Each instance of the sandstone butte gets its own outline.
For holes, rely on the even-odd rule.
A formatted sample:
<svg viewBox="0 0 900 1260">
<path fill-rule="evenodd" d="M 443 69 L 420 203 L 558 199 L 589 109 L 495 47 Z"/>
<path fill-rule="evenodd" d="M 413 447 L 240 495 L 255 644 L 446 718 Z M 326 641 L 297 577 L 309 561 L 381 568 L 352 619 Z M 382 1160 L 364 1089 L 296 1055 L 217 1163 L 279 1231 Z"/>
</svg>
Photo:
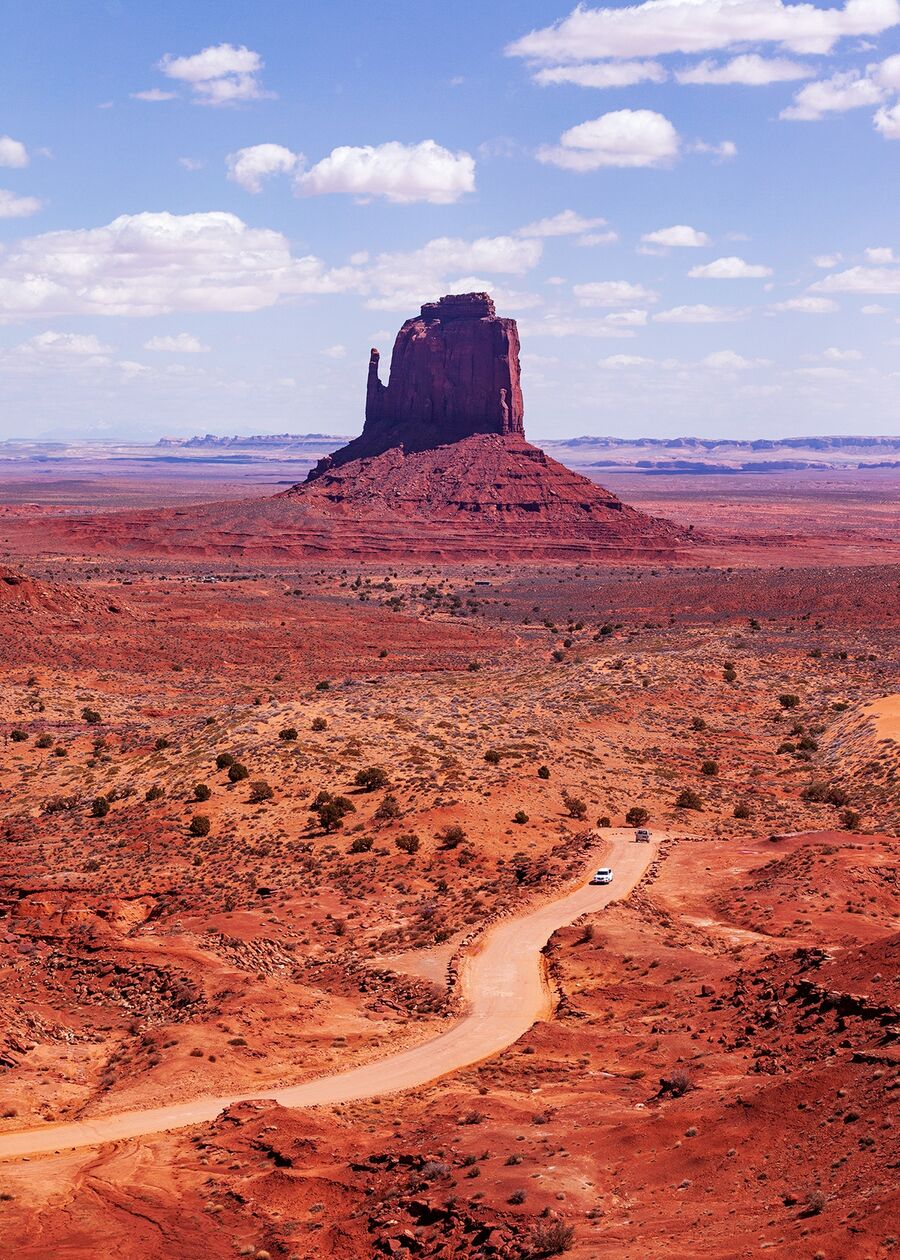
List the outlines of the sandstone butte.
<svg viewBox="0 0 900 1260">
<path fill-rule="evenodd" d="M 305 482 L 292 487 L 280 496 L 311 512 L 335 518 L 356 518 L 401 528 L 415 523 L 423 547 L 439 532 L 446 548 L 481 551 L 491 537 L 515 550 L 543 554 L 613 549 L 622 552 L 670 553 L 689 541 L 683 529 L 628 507 L 612 493 L 556 461 L 526 440 L 516 320 L 498 317 L 489 293 L 448 295 L 422 306 L 420 314 L 404 323 L 395 340 L 388 384 L 381 382 L 379 351 L 373 348 L 369 361 L 364 428 L 359 436 L 315 465 Z"/>
</svg>

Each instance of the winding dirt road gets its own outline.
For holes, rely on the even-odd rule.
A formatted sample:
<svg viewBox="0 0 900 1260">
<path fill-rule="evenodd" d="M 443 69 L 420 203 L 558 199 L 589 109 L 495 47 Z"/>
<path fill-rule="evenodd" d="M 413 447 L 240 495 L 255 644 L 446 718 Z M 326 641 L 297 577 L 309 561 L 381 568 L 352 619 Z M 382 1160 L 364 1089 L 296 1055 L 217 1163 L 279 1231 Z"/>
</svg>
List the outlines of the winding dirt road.
<svg viewBox="0 0 900 1260">
<path fill-rule="evenodd" d="M 271 1099 L 292 1108 L 341 1103 L 411 1089 L 494 1055 L 520 1038 L 535 1022 L 551 1014 L 553 1001 L 547 982 L 541 950 L 554 932 L 586 913 L 598 911 L 634 888 L 656 852 L 656 843 L 636 844 L 631 831 L 612 831 L 602 854 L 595 851 L 584 880 L 601 860 L 615 870 L 613 885 L 593 886 L 583 883 L 569 894 L 528 908 L 522 915 L 499 921 L 480 938 L 461 966 L 460 985 L 466 1012 L 452 1027 L 431 1040 L 342 1073 L 309 1080 L 295 1086 L 226 1096 L 207 1096 L 147 1110 L 131 1111 L 0 1135 L 0 1160 L 36 1155 L 133 1138 L 211 1121 L 233 1103 L 254 1099 Z"/>
</svg>

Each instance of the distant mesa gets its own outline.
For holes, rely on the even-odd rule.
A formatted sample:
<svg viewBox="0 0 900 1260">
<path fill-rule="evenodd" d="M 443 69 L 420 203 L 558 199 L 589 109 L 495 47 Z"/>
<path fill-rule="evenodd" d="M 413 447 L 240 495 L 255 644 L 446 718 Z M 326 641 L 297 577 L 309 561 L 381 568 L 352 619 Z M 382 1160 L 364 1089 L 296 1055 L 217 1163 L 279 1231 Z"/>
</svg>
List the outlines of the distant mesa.
<svg viewBox="0 0 900 1260">
<path fill-rule="evenodd" d="M 518 552 L 524 546 L 535 554 L 569 553 L 582 547 L 667 550 L 687 540 L 687 530 L 628 508 L 614 494 L 562 465 L 525 440 L 519 356 L 520 344 L 515 319 L 499 317 L 489 293 L 448 295 L 422 306 L 420 314 L 404 323 L 395 340 L 388 382 L 381 381 L 379 351 L 370 351 L 364 428 L 359 436 L 319 461 L 303 482 L 282 493 L 300 507 L 346 521 L 350 516 L 381 520 L 386 527 L 422 522 L 422 540 L 444 528 L 445 546 L 466 546 L 456 531 L 493 535 Z"/>
</svg>

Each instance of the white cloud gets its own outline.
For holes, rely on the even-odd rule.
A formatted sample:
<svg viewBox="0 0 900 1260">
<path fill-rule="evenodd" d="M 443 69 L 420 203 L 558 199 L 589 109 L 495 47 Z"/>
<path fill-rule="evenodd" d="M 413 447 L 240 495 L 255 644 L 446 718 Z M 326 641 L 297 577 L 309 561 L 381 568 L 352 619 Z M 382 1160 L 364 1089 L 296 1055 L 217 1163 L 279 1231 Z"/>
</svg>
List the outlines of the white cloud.
<svg viewBox="0 0 900 1260">
<path fill-rule="evenodd" d="M 784 58 L 766 58 L 756 54 L 742 54 L 723 64 L 717 64 L 708 59 L 675 73 L 675 77 L 680 84 L 730 85 L 758 86 L 813 77 L 815 72 L 809 66 Z"/>
<path fill-rule="evenodd" d="M 893 91 L 900 91 L 900 54 L 894 54 L 875 66 L 871 68 L 872 75 L 881 86 Z"/>
<path fill-rule="evenodd" d="M 750 264 L 735 255 L 717 259 L 709 263 L 695 266 L 687 274 L 692 278 L 729 279 L 738 279 L 761 278 L 772 275 L 772 269 L 766 266 L 757 264 Z"/>
<path fill-rule="evenodd" d="M 177 99 L 177 93 L 168 91 L 158 88 L 151 89 L 135 92 L 130 94 L 132 99 L 154 103 L 159 102 L 163 102 Z"/>
<path fill-rule="evenodd" d="M 116 365 L 126 381 L 137 379 L 149 373 L 150 369 L 145 365 L 129 360 L 121 360 Z"/>
<path fill-rule="evenodd" d="M 658 299 L 658 294 L 641 285 L 625 281 L 600 281 L 573 285 L 573 292 L 581 306 L 614 308 L 619 307 L 630 307 L 640 303 L 655 303 Z"/>
<path fill-rule="evenodd" d="M 647 311 L 637 310 L 615 312 L 598 318 L 574 318 L 556 313 L 551 313 L 536 321 L 529 320 L 523 324 L 525 335 L 529 341 L 534 337 L 547 336 L 560 339 L 573 337 L 629 339 L 635 335 L 634 329 L 647 323 Z"/>
<path fill-rule="evenodd" d="M 342 344 L 336 344 L 322 349 L 321 354 L 325 357 L 336 360 L 345 358 L 347 354 L 347 347 Z"/>
<path fill-rule="evenodd" d="M 867 261 L 873 264 L 880 265 L 887 265 L 895 263 L 899 261 L 894 255 L 891 247 L 874 247 L 865 249 L 865 256 Z"/>
<path fill-rule="evenodd" d="M 737 145 L 732 141 L 726 140 L 716 144 L 712 144 L 702 141 L 696 141 L 689 146 L 691 151 L 713 155 L 721 160 L 729 160 L 737 155 Z"/>
<path fill-rule="evenodd" d="M 843 292 L 873 294 L 900 294 L 900 269 L 891 270 L 886 268 L 863 267 L 858 266 L 828 276 L 814 284 L 812 288 L 821 292 Z"/>
<path fill-rule="evenodd" d="M 869 77 L 861 76 L 854 70 L 836 73 L 831 78 L 806 85 L 795 95 L 793 104 L 781 111 L 779 117 L 784 120 L 801 121 L 819 121 L 826 113 L 841 112 L 876 104 L 883 99 L 884 90 Z"/>
<path fill-rule="evenodd" d="M 432 300 L 443 292 L 478 291 L 488 285 L 477 276 L 523 275 L 534 267 L 541 258 L 543 246 L 540 240 L 501 236 L 480 238 L 471 241 L 448 237 L 436 238 L 415 251 L 382 253 L 355 273 L 355 286 L 368 297 L 367 305 L 370 309 L 411 311 L 427 300 Z M 524 295 L 507 293 L 505 297 L 521 305 Z M 532 304 L 532 299 L 525 298 L 526 305 Z M 499 300 L 499 292 L 494 288 L 495 297 Z"/>
<path fill-rule="evenodd" d="M 178 164 L 185 169 L 192 172 L 197 171 L 203 168 L 204 164 L 202 160 L 184 156 L 178 158 Z"/>
<path fill-rule="evenodd" d="M 580 4 L 568 17 L 518 39 L 507 47 L 506 53 L 542 63 L 583 62 L 590 59 L 646 57 L 678 52 L 695 53 L 723 49 L 739 44 L 772 42 L 799 54 L 827 54 L 841 37 L 877 34 L 900 22 L 900 4 L 895 0 L 845 0 L 843 7 L 824 8 L 808 3 L 785 4 L 780 0 L 645 0 L 632 6 L 589 9 Z"/>
<path fill-rule="evenodd" d="M 721 350 L 707 355 L 701 362 L 701 366 L 716 370 L 729 371 L 742 371 L 757 366 L 765 366 L 769 362 L 764 359 L 748 359 L 732 350 Z"/>
<path fill-rule="evenodd" d="M 605 167 L 651 167 L 669 163 L 678 156 L 680 142 L 675 127 L 666 117 L 654 111 L 622 109 L 574 126 L 563 133 L 558 146 L 542 146 L 537 153 L 539 160 L 579 172 L 596 170 Z"/>
<path fill-rule="evenodd" d="M 168 77 L 188 84 L 193 92 L 195 101 L 200 104 L 216 106 L 229 105 L 260 99 L 270 94 L 264 92 L 257 77 L 264 64 L 259 54 L 243 46 L 237 47 L 227 43 L 205 48 L 199 53 L 189 56 L 175 57 L 168 53 L 158 64 L 158 68 Z"/>
<path fill-rule="evenodd" d="M 21 217 L 29 217 L 42 209 L 43 203 L 39 198 L 31 196 L 20 196 L 8 190 L 0 189 L 0 219 L 7 219 Z"/>
<path fill-rule="evenodd" d="M 599 365 L 605 369 L 615 369 L 650 366 L 654 364 L 654 360 L 641 356 L 637 356 L 622 354 L 617 354 L 605 358 L 599 361 Z"/>
<path fill-rule="evenodd" d="M 892 140 L 900 139 L 900 102 L 889 107 L 882 107 L 877 110 L 874 116 L 874 127 L 885 139 Z"/>
<path fill-rule="evenodd" d="M 655 61 L 627 61 L 567 66 L 554 66 L 538 70 L 533 77 L 540 86 L 567 84 L 599 89 L 628 87 L 644 82 L 663 83 L 668 77 L 664 67 Z"/>
<path fill-rule="evenodd" d="M 618 233 L 612 229 L 604 232 L 593 232 L 587 233 L 576 239 L 576 245 L 583 247 L 590 247 L 608 245 L 618 241 Z"/>
<path fill-rule="evenodd" d="M 658 313 L 653 316 L 655 321 L 666 323 L 695 324 L 711 324 L 736 321 L 745 318 L 749 313 L 748 309 L 727 308 L 703 304 L 677 306 Z"/>
<path fill-rule="evenodd" d="M 566 209 L 553 216 L 538 220 L 516 230 L 515 235 L 521 237 L 551 237 L 582 234 L 594 228 L 605 226 L 606 220 L 602 218 L 587 218 L 574 211 Z"/>
<path fill-rule="evenodd" d="M 253 311 L 272 305 L 285 296 L 346 291 L 359 282 L 351 268 L 328 272 L 318 257 L 293 257 L 284 235 L 268 229 L 252 229 L 231 213 L 213 211 L 183 215 L 155 211 L 121 216 L 101 228 L 55 231 L 27 238 L 0 254 L 0 317 L 87 314 L 141 316 L 183 311 Z"/>
<path fill-rule="evenodd" d="M 662 248 L 685 247 L 691 248 L 704 246 L 710 243 L 707 234 L 687 225 L 681 224 L 643 234 L 640 240 L 645 244 Z"/>
<path fill-rule="evenodd" d="M 262 191 L 262 181 L 272 175 L 290 173 L 304 160 L 302 155 L 293 152 L 284 146 L 273 143 L 264 143 L 243 148 L 227 155 L 226 159 L 227 177 L 250 193 L 258 193 Z"/>
<path fill-rule="evenodd" d="M 208 353 L 211 347 L 203 343 L 195 336 L 185 332 L 179 334 L 164 336 L 155 336 L 145 342 L 143 348 L 149 351 L 186 354 Z"/>
<path fill-rule="evenodd" d="M 25 144 L 6 135 L 2 135 L 0 139 L 0 166 L 14 168 L 22 168 L 28 164 L 29 159 Z"/>
<path fill-rule="evenodd" d="M 814 265 L 818 268 L 828 270 L 836 266 L 841 260 L 841 254 L 837 253 L 828 255 L 820 255 L 813 258 Z"/>
<path fill-rule="evenodd" d="M 833 362 L 841 362 L 858 361 L 863 358 L 862 353 L 857 349 L 844 350 L 834 347 L 830 347 L 823 351 L 822 357 Z"/>
<path fill-rule="evenodd" d="M 868 304 L 861 307 L 861 314 L 868 316 L 879 316 L 889 314 L 889 309 L 879 304 Z"/>
<path fill-rule="evenodd" d="M 347 193 L 363 199 L 381 196 L 392 202 L 405 203 L 424 201 L 436 204 L 449 204 L 475 189 L 475 163 L 470 154 L 461 151 L 454 153 L 430 139 L 409 145 L 394 141 L 375 146 L 343 146 L 336 148 L 326 157 L 298 176 L 294 186 L 299 195 L 309 196 L 336 193 Z"/>
<path fill-rule="evenodd" d="M 800 296 L 773 304 L 772 309 L 779 312 L 792 312 L 815 315 L 831 314 L 839 310 L 839 305 L 833 300 L 811 296 Z"/>
<path fill-rule="evenodd" d="M 94 334 L 78 334 L 48 330 L 33 337 L 27 342 L 17 348 L 19 352 L 44 354 L 75 356 L 103 356 L 113 353 L 113 347 L 102 343 Z"/>
</svg>

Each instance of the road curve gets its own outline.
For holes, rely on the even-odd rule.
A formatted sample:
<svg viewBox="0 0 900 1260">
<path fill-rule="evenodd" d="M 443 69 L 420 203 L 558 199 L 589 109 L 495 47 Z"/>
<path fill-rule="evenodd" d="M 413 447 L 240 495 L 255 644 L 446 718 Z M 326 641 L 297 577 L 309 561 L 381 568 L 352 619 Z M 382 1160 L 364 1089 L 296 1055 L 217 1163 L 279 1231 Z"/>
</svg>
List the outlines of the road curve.
<svg viewBox="0 0 900 1260">
<path fill-rule="evenodd" d="M 454 1025 L 431 1040 L 350 1070 L 282 1088 L 221 1096 L 203 1096 L 187 1102 L 0 1134 L 0 1159 L 17 1158 L 129 1139 L 214 1120 L 229 1105 L 252 1099 L 271 1099 L 290 1108 L 342 1103 L 411 1089 L 488 1058 L 507 1047 L 552 1011 L 552 997 L 547 984 L 541 950 L 556 930 L 626 895 L 636 885 L 656 851 L 656 844 L 635 844 L 632 832 L 612 831 L 603 852 L 594 851 L 591 868 L 601 859 L 616 871 L 612 886 L 590 886 L 585 882 L 559 898 L 534 905 L 519 916 L 500 920 L 480 938 L 461 966 L 460 983 L 465 1013 Z"/>
</svg>

